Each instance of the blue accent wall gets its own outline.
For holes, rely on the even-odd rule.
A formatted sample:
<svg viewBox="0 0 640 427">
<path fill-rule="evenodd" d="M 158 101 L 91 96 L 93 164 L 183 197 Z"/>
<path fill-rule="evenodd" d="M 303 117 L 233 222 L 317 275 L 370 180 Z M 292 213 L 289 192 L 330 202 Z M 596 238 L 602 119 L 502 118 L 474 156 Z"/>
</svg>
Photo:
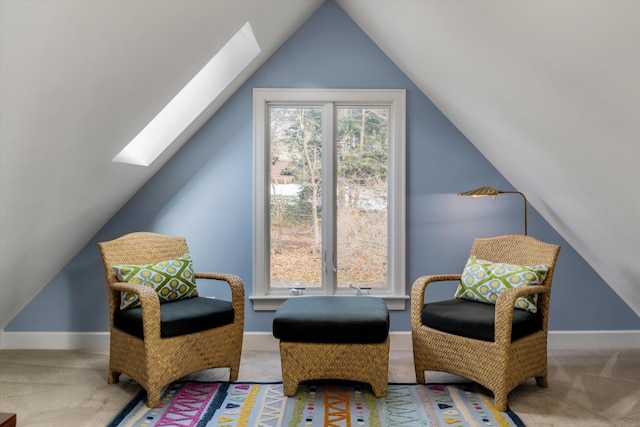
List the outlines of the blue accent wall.
<svg viewBox="0 0 640 427">
<path fill-rule="evenodd" d="M 103 268 L 96 243 L 134 231 L 150 231 L 186 237 L 197 271 L 234 272 L 244 280 L 248 297 L 252 290 L 252 238 L 253 146 L 252 89 L 257 87 L 338 88 L 401 88 L 407 90 L 407 294 L 413 282 L 419 275 L 462 272 L 473 238 L 523 232 L 522 199 L 516 195 L 504 195 L 495 200 L 457 197 L 456 193 L 486 185 L 511 190 L 511 185 L 335 3 L 328 0 L 301 27 L 98 233 L 6 327 L 5 331 L 109 331 L 107 294 Z M 550 318 L 550 330 L 640 330 L 640 319 L 546 221 L 530 206 L 529 213 L 529 235 L 562 246 L 554 280 Z M 247 298 L 246 331 L 270 331 L 273 312 L 253 312 L 251 303 Z M 391 312 L 391 331 L 410 331 L 410 316 L 407 302 L 407 310 Z M 442 287 L 432 294 L 433 299 L 449 298 L 456 287 Z M 216 295 L 211 284 L 201 280 L 198 285 L 202 295 Z"/>
</svg>

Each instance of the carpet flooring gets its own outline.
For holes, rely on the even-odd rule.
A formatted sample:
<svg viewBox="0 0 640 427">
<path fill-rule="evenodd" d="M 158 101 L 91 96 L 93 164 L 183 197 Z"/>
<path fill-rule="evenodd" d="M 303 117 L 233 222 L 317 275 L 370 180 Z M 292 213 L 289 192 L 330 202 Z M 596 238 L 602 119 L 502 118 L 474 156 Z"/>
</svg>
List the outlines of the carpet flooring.
<svg viewBox="0 0 640 427">
<path fill-rule="evenodd" d="M 123 375 L 119 384 L 110 385 L 106 382 L 108 355 L 106 351 L 37 350 L 0 350 L 0 412 L 16 413 L 18 427 L 85 427 L 106 426 L 113 418 L 140 390 L 137 384 Z M 640 426 L 640 349 L 608 349 L 576 350 L 550 349 L 549 354 L 549 389 L 538 388 L 532 378 L 519 386 L 509 395 L 509 406 L 527 426 L 576 427 Z M 243 351 L 238 381 L 272 382 L 282 380 L 278 351 Z M 415 382 L 412 352 L 395 350 L 390 352 L 389 383 Z M 199 381 L 228 381 L 228 371 L 215 369 L 194 374 L 185 378 Z M 461 378 L 446 374 L 429 372 L 426 381 L 437 383 L 465 382 Z"/>
</svg>

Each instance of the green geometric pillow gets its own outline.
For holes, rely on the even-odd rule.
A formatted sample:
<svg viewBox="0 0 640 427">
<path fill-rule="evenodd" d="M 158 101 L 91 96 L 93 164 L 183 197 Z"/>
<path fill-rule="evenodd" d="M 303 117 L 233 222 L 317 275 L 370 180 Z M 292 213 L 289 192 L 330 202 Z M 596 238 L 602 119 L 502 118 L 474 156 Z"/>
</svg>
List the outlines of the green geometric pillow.
<svg viewBox="0 0 640 427">
<path fill-rule="evenodd" d="M 468 260 L 461 277 L 460 282 L 455 294 L 456 298 L 479 301 L 486 303 L 495 304 L 502 290 L 524 286 L 542 284 L 548 272 L 548 265 L 526 266 L 493 262 L 477 259 L 472 255 Z M 517 298 L 514 307 L 529 311 L 533 313 L 537 312 L 537 294 Z"/>
<path fill-rule="evenodd" d="M 119 281 L 149 286 L 155 289 L 160 299 L 160 303 L 164 303 L 197 296 L 198 294 L 195 282 L 195 275 L 190 255 L 188 253 L 179 258 L 160 262 L 156 264 L 140 265 L 117 265 L 112 267 Z M 127 309 L 140 306 L 139 299 L 135 294 L 123 291 L 121 295 L 121 304 L 120 309 Z"/>
</svg>

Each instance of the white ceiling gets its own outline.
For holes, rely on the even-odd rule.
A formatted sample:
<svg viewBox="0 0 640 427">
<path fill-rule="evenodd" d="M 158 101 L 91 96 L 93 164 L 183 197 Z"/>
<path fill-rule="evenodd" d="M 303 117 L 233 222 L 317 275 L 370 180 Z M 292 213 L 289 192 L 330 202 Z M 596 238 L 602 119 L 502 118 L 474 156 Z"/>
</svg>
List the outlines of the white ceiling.
<svg viewBox="0 0 640 427">
<path fill-rule="evenodd" d="M 214 0 L 150 1 L 0 0 L 0 331 L 170 157 L 189 136 L 310 16 L 323 0 Z M 635 260 L 640 254 L 640 201 L 637 197 L 640 171 L 640 1 L 611 0 L 501 1 L 335 0 L 504 175 L 625 300 L 640 315 L 640 270 Z M 113 158 L 246 21 L 250 22 L 263 52 L 182 137 L 150 167 L 144 168 L 111 163 Z"/>
</svg>

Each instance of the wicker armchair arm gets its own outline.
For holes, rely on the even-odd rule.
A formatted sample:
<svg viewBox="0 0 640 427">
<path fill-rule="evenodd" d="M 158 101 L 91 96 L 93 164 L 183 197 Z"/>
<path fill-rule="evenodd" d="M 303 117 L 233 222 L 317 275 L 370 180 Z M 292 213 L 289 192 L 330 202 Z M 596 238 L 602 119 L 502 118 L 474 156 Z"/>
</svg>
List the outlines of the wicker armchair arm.
<svg viewBox="0 0 640 427">
<path fill-rule="evenodd" d="M 231 283 L 240 284 L 243 288 L 243 283 L 241 278 L 235 274 L 216 272 L 195 272 L 195 277 L 197 278 L 226 281 L 231 284 Z"/>
<path fill-rule="evenodd" d="M 160 339 L 160 305 L 159 298 L 156 292 L 152 287 L 123 282 L 113 282 L 108 285 L 111 290 L 118 291 L 124 291 L 136 294 L 140 300 L 142 312 L 144 337 L 145 341 L 149 339 Z M 119 307 L 114 308 L 119 310 Z"/>
<path fill-rule="evenodd" d="M 461 274 L 444 274 L 440 275 L 427 275 L 419 277 L 415 280 L 412 286 L 411 297 L 411 319 L 412 327 L 418 327 L 421 323 L 421 315 L 424 304 L 424 298 L 427 286 L 432 283 L 436 282 L 455 281 L 459 281 L 461 277 Z"/>
<path fill-rule="evenodd" d="M 232 303 L 234 310 L 234 324 L 240 320 L 244 321 L 245 295 L 244 283 L 240 277 L 234 274 L 215 272 L 195 272 L 195 279 L 202 279 L 215 280 L 227 282 L 229 288 L 230 286 Z"/>
<path fill-rule="evenodd" d="M 512 325 L 516 299 L 528 295 L 546 293 L 550 292 L 550 288 L 542 285 L 533 285 L 503 290 L 497 298 L 495 310 L 495 342 L 507 343 L 511 342 Z"/>
</svg>

